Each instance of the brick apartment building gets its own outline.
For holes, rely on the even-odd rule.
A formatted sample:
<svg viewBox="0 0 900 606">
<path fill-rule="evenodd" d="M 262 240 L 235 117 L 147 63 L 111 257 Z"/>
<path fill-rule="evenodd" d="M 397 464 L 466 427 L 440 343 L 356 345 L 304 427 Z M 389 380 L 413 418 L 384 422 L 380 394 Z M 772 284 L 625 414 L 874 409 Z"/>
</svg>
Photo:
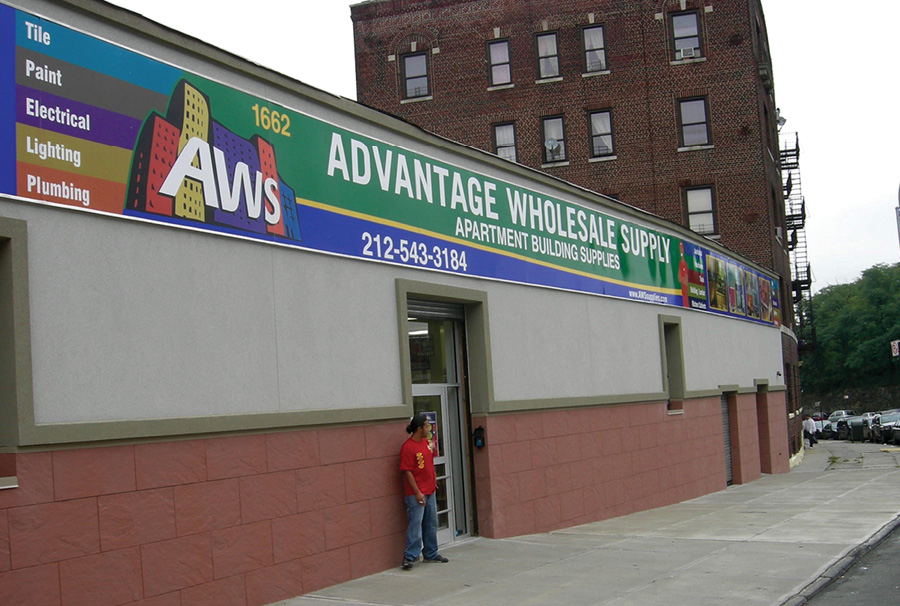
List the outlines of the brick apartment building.
<svg viewBox="0 0 900 606">
<path fill-rule="evenodd" d="M 798 359 L 792 304 L 797 295 L 792 286 L 782 173 L 779 166 L 778 119 L 764 16 L 758 0 L 408 0 L 370 0 L 353 6 L 358 101 L 448 138 L 479 148 L 679 223 L 780 274 L 783 355 L 791 454 L 800 449 Z"/>
</svg>

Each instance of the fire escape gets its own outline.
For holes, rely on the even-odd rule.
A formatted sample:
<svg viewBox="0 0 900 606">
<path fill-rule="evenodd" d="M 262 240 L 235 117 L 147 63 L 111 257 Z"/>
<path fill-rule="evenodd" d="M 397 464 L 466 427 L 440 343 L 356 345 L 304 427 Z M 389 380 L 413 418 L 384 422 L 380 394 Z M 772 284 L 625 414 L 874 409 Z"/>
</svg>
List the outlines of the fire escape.
<svg viewBox="0 0 900 606">
<path fill-rule="evenodd" d="M 815 347 L 815 329 L 812 316 L 811 295 L 811 272 L 808 260 L 805 230 L 806 211 L 802 188 L 799 160 L 800 151 L 799 136 L 795 133 L 781 135 L 780 163 L 782 175 L 785 206 L 785 235 L 790 255 L 792 286 L 792 302 L 794 306 L 796 329 L 800 352 L 807 351 Z"/>
</svg>

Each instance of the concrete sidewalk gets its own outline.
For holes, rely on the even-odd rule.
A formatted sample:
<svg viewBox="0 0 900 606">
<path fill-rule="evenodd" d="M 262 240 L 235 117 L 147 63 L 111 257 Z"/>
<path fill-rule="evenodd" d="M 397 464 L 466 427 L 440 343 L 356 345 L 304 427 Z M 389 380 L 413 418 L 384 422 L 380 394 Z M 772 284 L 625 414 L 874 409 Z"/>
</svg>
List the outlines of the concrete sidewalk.
<svg viewBox="0 0 900 606">
<path fill-rule="evenodd" d="M 900 449 L 838 441 L 820 441 L 790 473 L 770 476 L 676 505 L 558 531 L 499 540 L 476 538 L 441 550 L 451 561 L 446 564 L 416 564 L 412 571 L 390 570 L 281 602 L 278 606 L 369 605 L 543 605 L 568 604 L 699 606 L 710 604 L 797 604 L 849 565 L 857 554 L 889 532 L 900 520 Z"/>
</svg>

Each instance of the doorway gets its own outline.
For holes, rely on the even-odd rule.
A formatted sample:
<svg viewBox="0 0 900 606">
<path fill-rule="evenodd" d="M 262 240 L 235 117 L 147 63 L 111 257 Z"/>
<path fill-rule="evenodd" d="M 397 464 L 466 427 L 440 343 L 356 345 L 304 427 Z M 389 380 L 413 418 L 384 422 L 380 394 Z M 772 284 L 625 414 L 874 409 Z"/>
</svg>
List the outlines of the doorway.
<svg viewBox="0 0 900 606">
<path fill-rule="evenodd" d="M 413 404 L 414 414 L 424 414 L 429 421 L 427 438 L 432 444 L 437 487 L 438 543 L 443 545 L 473 534 L 473 513 L 470 484 L 469 417 L 465 383 L 464 308 L 460 305 L 422 301 L 408 301 L 408 332 Z"/>
<path fill-rule="evenodd" d="M 729 487 L 733 483 L 732 462 L 731 429 L 728 396 L 727 394 L 722 394 L 720 401 L 724 447 L 724 459 L 726 483 Z"/>
</svg>

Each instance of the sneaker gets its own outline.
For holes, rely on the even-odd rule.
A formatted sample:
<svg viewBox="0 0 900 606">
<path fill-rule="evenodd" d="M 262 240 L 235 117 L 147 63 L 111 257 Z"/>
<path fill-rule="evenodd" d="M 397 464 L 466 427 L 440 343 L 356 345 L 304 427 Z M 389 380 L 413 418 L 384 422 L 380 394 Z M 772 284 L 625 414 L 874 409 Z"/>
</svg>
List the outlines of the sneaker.
<svg viewBox="0 0 900 606">
<path fill-rule="evenodd" d="M 401 568 L 404 570 L 408 570 L 412 569 L 413 565 L 413 561 L 411 560 L 404 559 Z"/>
<path fill-rule="evenodd" d="M 437 563 L 446 563 L 450 561 L 447 558 L 442 556 L 439 554 L 432 558 L 427 558 L 423 560 L 424 562 Z"/>
</svg>

